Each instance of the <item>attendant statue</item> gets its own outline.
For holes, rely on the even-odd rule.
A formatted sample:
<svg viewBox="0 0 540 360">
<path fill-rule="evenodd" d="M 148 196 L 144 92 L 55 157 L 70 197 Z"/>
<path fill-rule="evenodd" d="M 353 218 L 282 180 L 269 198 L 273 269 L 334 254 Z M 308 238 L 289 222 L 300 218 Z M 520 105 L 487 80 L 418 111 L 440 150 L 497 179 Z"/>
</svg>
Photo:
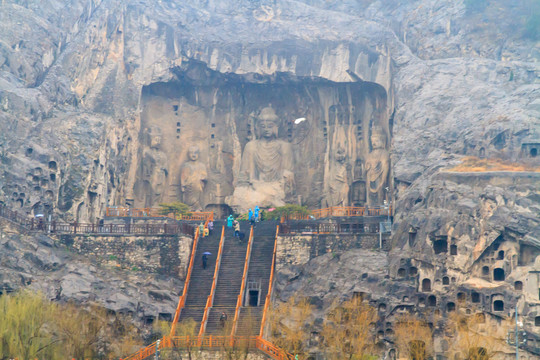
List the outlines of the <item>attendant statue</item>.
<svg viewBox="0 0 540 360">
<path fill-rule="evenodd" d="M 386 148 L 386 136 L 382 128 L 378 127 L 374 127 L 372 130 L 371 139 L 371 150 L 367 156 L 365 161 L 366 181 L 366 188 L 367 202 L 369 206 L 375 206 L 382 205 L 385 199 L 384 188 L 387 182 L 390 164 L 390 158 L 388 150 Z"/>
<path fill-rule="evenodd" d="M 326 200 L 327 206 L 348 206 L 349 186 L 346 150 L 341 146 L 339 144 L 333 160 L 330 165 L 330 174 L 326 191 Z"/>
<path fill-rule="evenodd" d="M 262 109 L 255 119 L 255 130 L 257 138 L 248 142 L 244 148 L 239 175 L 235 190 L 233 204 L 242 208 L 258 205 L 262 206 L 269 205 L 283 205 L 285 198 L 294 194 L 295 189 L 293 153 L 291 144 L 278 138 L 279 118 L 272 107 L 267 107 Z M 246 201 L 254 203 L 249 205 Z"/>
<path fill-rule="evenodd" d="M 203 208 L 203 191 L 207 181 L 207 170 L 206 165 L 199 161 L 199 148 L 196 146 L 191 146 L 188 150 L 188 161 L 182 165 L 180 173 L 182 200 L 186 204 L 194 211 L 201 211 Z"/>
<path fill-rule="evenodd" d="M 168 164 L 168 160 L 166 154 L 161 150 L 162 137 L 161 130 L 157 127 L 150 127 L 145 130 L 144 137 L 146 145 L 142 152 L 141 165 L 135 185 L 135 190 L 139 195 L 137 200 L 142 202 L 144 207 L 151 207 L 162 201 L 162 196 L 167 184 L 168 172 L 167 168 Z"/>
</svg>

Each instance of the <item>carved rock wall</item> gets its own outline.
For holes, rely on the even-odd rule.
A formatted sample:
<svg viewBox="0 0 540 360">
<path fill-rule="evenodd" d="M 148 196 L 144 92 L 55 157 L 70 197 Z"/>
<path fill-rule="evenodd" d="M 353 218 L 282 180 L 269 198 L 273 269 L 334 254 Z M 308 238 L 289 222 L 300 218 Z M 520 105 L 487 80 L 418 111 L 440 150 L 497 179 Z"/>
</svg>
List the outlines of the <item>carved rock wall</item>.
<svg viewBox="0 0 540 360">
<path fill-rule="evenodd" d="M 177 80 L 164 83 L 156 83 L 143 88 L 141 123 L 141 138 L 151 129 L 159 129 L 162 138 L 160 154 L 148 155 L 148 146 L 139 152 L 141 166 L 146 167 L 154 160 L 156 168 L 164 168 L 167 175 L 161 190 L 156 190 L 157 184 L 154 180 L 152 188 L 147 190 L 137 185 L 144 182 L 152 183 L 152 171 L 139 170 L 136 189 L 139 205 L 154 205 L 161 201 L 182 201 L 181 168 L 188 161 L 188 148 L 196 145 L 200 150 L 199 160 L 208 172 L 208 178 L 205 184 L 202 202 L 205 206 L 233 205 L 229 199 L 239 181 L 246 143 L 262 137 L 258 133 L 257 116 L 264 107 L 273 106 L 278 117 L 277 141 L 281 140 L 290 144 L 292 152 L 285 151 L 277 161 L 283 163 L 285 157 L 290 157 L 293 165 L 294 189 L 285 202 L 297 202 L 313 207 L 354 204 L 363 205 L 366 200 L 364 165 L 370 153 L 370 139 L 375 129 L 382 133 L 385 141 L 383 146 L 387 149 L 390 137 L 388 96 L 383 87 L 374 83 L 338 83 L 315 78 L 305 78 L 281 74 L 270 77 L 257 77 L 219 74 L 198 63 L 193 63 L 178 71 Z M 265 149 L 255 147 L 255 153 L 263 166 L 272 166 L 272 158 L 264 158 Z M 265 206 L 282 205 L 284 202 L 260 204 Z M 336 194 L 341 186 L 346 188 L 343 195 Z M 153 201 L 145 201 L 150 191 L 154 197 Z M 306 120 L 295 124 L 300 117 Z M 248 203 L 249 199 L 243 197 L 242 202 Z M 384 183 L 388 185 L 388 171 Z"/>
</svg>

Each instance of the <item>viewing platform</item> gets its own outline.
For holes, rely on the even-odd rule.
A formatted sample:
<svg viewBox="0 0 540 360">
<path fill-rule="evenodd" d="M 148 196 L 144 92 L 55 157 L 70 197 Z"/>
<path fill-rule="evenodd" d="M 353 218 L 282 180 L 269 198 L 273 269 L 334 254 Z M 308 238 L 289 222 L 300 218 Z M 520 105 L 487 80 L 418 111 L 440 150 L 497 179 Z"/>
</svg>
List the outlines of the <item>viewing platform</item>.
<svg viewBox="0 0 540 360">
<path fill-rule="evenodd" d="M 392 216 L 393 211 L 392 207 L 375 207 L 371 208 L 365 207 L 340 207 L 336 206 L 321 209 L 311 210 L 309 214 L 291 214 L 282 218 L 282 222 L 286 220 L 308 220 L 323 219 L 335 217 L 356 217 L 379 216 Z M 175 215 L 171 213 L 167 215 L 162 214 L 159 208 L 140 208 L 118 207 L 108 207 L 106 210 L 106 217 L 145 217 L 162 218 L 166 217 L 177 220 L 194 221 L 205 221 L 214 217 L 213 212 L 190 212 L 185 215 Z M 264 210 L 267 215 L 269 210 Z"/>
</svg>

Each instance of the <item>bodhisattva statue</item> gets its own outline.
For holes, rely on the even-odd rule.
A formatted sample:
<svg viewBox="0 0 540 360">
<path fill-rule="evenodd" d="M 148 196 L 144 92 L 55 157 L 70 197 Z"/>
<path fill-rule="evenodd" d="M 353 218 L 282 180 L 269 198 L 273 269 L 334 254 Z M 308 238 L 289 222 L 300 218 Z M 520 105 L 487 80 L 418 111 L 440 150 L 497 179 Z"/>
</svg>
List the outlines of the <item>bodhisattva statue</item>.
<svg viewBox="0 0 540 360">
<path fill-rule="evenodd" d="M 375 206 L 382 205 L 385 199 L 384 188 L 387 183 L 390 161 L 389 151 L 386 148 L 386 136 L 382 128 L 378 127 L 372 128 L 371 145 L 372 149 L 366 158 L 365 164 L 366 178 L 366 188 L 367 202 L 369 206 Z"/>
<path fill-rule="evenodd" d="M 233 198 L 233 205 L 243 208 L 257 205 L 261 206 L 284 205 L 286 197 L 292 195 L 295 189 L 293 153 L 291 144 L 278 138 L 279 118 L 272 107 L 265 107 L 255 119 L 255 131 L 258 138 L 248 142 L 244 149 L 237 184 Z"/>
<path fill-rule="evenodd" d="M 207 180 L 207 170 L 205 165 L 199 159 L 199 148 L 196 146 L 191 146 L 188 150 L 188 161 L 182 165 L 180 174 L 182 198 L 183 202 L 189 206 L 193 211 L 200 211 L 203 209 L 202 202 L 203 191 Z"/>
<path fill-rule="evenodd" d="M 334 156 L 334 160 L 330 166 L 330 176 L 326 192 L 326 199 L 327 206 L 348 206 L 349 187 L 346 150 L 342 146 L 338 146 L 337 150 Z"/>
<path fill-rule="evenodd" d="M 152 127 L 146 129 L 144 134 L 147 146 L 143 149 L 140 172 L 134 188 L 139 195 L 139 201 L 142 201 L 144 207 L 151 207 L 162 201 L 162 196 L 167 182 L 168 172 L 167 168 L 168 164 L 167 157 L 161 148 L 162 137 L 160 129 L 156 127 Z"/>
</svg>

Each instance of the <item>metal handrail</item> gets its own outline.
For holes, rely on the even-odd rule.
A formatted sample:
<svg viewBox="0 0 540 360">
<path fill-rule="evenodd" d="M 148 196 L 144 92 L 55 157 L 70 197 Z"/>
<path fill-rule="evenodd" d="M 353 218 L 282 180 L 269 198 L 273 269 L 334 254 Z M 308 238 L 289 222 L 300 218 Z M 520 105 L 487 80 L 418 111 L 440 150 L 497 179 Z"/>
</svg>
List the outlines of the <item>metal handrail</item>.
<svg viewBox="0 0 540 360">
<path fill-rule="evenodd" d="M 269 356 L 273 359 L 278 360 L 294 360 L 294 356 L 259 336 L 238 337 L 220 336 L 208 335 L 210 336 L 166 336 L 159 340 L 141 349 L 135 353 L 122 360 L 142 360 L 147 359 L 156 354 L 156 348 L 160 350 L 168 348 L 187 348 L 196 347 L 208 349 L 221 349 L 227 345 L 232 346 L 239 343 L 247 344 L 249 348 L 253 347 Z"/>
<path fill-rule="evenodd" d="M 276 259 L 277 249 L 277 242 L 279 231 L 279 224 L 276 228 L 276 232 L 274 246 L 270 277 L 269 280 L 268 292 L 267 292 L 263 314 L 261 321 L 261 325 L 259 335 L 262 338 L 264 335 L 264 330 L 269 304 L 271 299 L 271 295 L 273 287 L 273 280 L 274 276 Z"/>
<path fill-rule="evenodd" d="M 209 312 L 213 304 L 215 293 L 216 286 L 221 263 L 222 254 L 224 245 L 225 226 L 222 226 L 222 232 L 216 262 L 212 285 L 210 295 L 208 296 L 199 333 L 199 337 L 202 337 L 205 332 L 208 319 Z"/>
<path fill-rule="evenodd" d="M 249 268 L 249 263 L 251 255 L 251 251 L 253 238 L 254 233 L 253 226 L 251 226 L 250 234 L 248 242 L 245 261 L 242 279 L 241 287 L 240 292 L 238 296 L 235 310 L 235 314 L 231 330 L 231 342 L 236 332 L 237 323 L 239 315 L 240 308 L 242 305 L 246 285 L 248 268 Z"/>
<path fill-rule="evenodd" d="M 185 215 L 180 215 L 176 216 L 172 213 L 165 215 L 160 212 L 163 211 L 159 208 L 141 208 L 119 207 L 106 207 L 106 216 L 109 217 L 167 217 L 172 218 L 177 220 L 198 221 L 204 221 L 213 216 L 213 212 L 189 212 Z"/>
<path fill-rule="evenodd" d="M 197 227 L 195 231 L 195 234 L 193 242 L 189 265 L 188 267 L 188 271 L 184 285 L 184 288 L 181 296 L 179 297 L 179 301 L 171 327 L 170 336 L 175 336 L 176 326 L 182 309 L 183 309 L 185 302 L 193 268 L 195 259 L 194 259 L 197 247 L 199 236 L 199 228 Z"/>
<path fill-rule="evenodd" d="M 281 223 L 287 220 L 309 220 L 313 218 L 318 219 L 333 217 L 345 217 L 368 216 L 391 216 L 393 211 L 392 207 L 384 208 L 349 207 L 345 207 L 333 206 L 335 207 L 321 208 L 323 209 L 309 210 L 310 214 L 292 214 L 285 216 L 281 219 Z"/>
</svg>

